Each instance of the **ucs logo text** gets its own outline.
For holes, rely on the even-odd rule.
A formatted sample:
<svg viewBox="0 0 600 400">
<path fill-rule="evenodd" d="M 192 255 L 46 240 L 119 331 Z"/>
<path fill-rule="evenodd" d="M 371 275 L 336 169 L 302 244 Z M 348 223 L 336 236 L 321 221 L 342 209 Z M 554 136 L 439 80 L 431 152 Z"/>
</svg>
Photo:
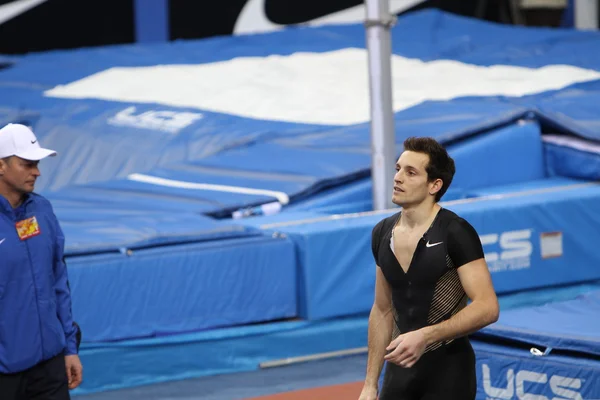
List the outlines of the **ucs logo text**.
<svg viewBox="0 0 600 400">
<path fill-rule="evenodd" d="M 515 399 L 522 400 L 584 400 L 579 391 L 582 386 L 582 380 L 580 379 L 566 377 L 555 375 L 548 376 L 548 374 L 525 370 L 520 370 L 515 374 L 514 369 L 508 369 L 506 376 L 506 387 L 493 387 L 492 382 L 491 372 L 488 364 L 482 364 L 483 380 L 483 388 L 488 400 L 511 400 Z M 545 393 L 552 397 L 541 394 L 534 394 L 530 392 Z M 499 380 L 504 382 L 504 379 Z"/>
<path fill-rule="evenodd" d="M 136 107 L 128 107 L 115 115 L 108 120 L 109 124 L 117 126 L 128 126 L 138 128 L 157 130 L 174 134 L 203 118 L 203 114 L 188 112 L 180 112 L 164 110 L 151 110 L 135 115 Z"/>
<path fill-rule="evenodd" d="M 531 258 L 533 247 L 531 240 L 532 229 L 525 229 L 523 230 L 508 231 L 500 234 L 491 234 L 481 235 L 480 239 L 485 251 L 485 258 L 491 272 L 496 272 L 529 268 L 531 264 Z M 489 251 L 494 248 L 500 251 Z"/>
</svg>

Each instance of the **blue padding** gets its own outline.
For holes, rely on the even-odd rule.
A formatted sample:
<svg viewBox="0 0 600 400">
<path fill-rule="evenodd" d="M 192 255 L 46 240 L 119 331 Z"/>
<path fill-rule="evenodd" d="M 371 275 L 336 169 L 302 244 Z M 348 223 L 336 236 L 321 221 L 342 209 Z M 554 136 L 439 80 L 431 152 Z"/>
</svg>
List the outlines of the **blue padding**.
<svg viewBox="0 0 600 400">
<path fill-rule="evenodd" d="M 534 290 L 503 294 L 497 297 L 502 311 L 526 307 L 539 306 L 552 302 L 565 301 L 574 299 L 583 294 L 589 292 L 600 291 L 600 280 L 582 283 L 562 286 L 556 286 L 545 288 L 538 288 Z"/>
<path fill-rule="evenodd" d="M 181 168 L 200 169 L 192 163 L 239 146 L 243 147 L 255 142 L 269 141 L 281 134 L 299 134 L 316 129 L 312 126 L 276 122 L 272 123 L 205 111 L 177 108 L 162 105 L 132 104 L 94 100 L 67 100 L 43 98 L 44 104 L 32 108 L 42 115 L 35 121 L 34 130 L 44 146 L 56 150 L 60 157 L 44 160 L 42 175 L 36 187 L 43 192 L 54 191 L 70 186 L 123 178 L 133 173 L 145 173 L 153 169 L 159 169 L 163 166 L 183 164 Z M 130 109 L 129 118 L 157 110 L 162 112 L 193 113 L 202 117 L 174 134 L 156 129 L 145 129 L 111 122 L 118 115 Z M 20 108 L 7 108 L 7 116 L 18 117 Z M 234 169 L 241 166 L 230 162 L 227 167 Z M 0 111 L 4 90 L 0 87 Z M 12 97 L 14 90 L 9 90 L 6 95 Z M 266 154 L 257 152 L 256 158 Z M 22 95 L 28 99 L 28 92 Z"/>
<path fill-rule="evenodd" d="M 75 216 L 80 218 L 75 221 L 63 220 L 61 225 L 66 237 L 65 253 L 67 256 L 85 253 L 122 251 L 124 249 L 136 249 L 157 246 L 173 245 L 181 243 L 210 241 L 262 235 L 260 231 L 226 221 L 218 221 L 201 215 L 165 213 L 133 216 L 129 213 L 111 218 L 102 218 L 102 213 L 95 218 L 86 210 L 79 215 Z M 65 212 L 56 212 L 59 217 Z"/>
<path fill-rule="evenodd" d="M 300 266 L 299 287 L 299 312 L 301 317 L 309 319 L 321 319 L 364 312 L 372 305 L 374 290 L 374 270 L 371 252 L 364 251 L 370 247 L 370 235 L 366 234 L 365 219 L 350 219 L 335 221 L 325 221 L 306 224 L 268 228 L 270 230 L 283 232 L 293 240 L 297 248 Z"/>
<path fill-rule="evenodd" d="M 163 186 L 150 183 L 123 179 L 69 188 L 52 194 L 48 197 L 63 200 L 75 199 L 91 203 L 108 203 L 114 206 L 127 208 L 131 205 L 151 211 L 174 211 L 178 210 L 208 214 L 230 216 L 232 211 L 245 207 L 264 203 L 277 201 L 277 196 L 263 192 L 255 193 L 243 193 L 209 189 Z M 253 190 L 274 191 L 286 196 L 306 188 L 303 182 L 286 181 L 283 177 L 275 177 L 271 180 L 255 176 L 244 177 L 241 171 L 237 176 L 233 174 L 227 178 L 223 178 L 228 172 L 208 171 L 180 171 L 165 168 L 154 170 L 148 176 L 154 178 L 166 179 L 180 185 L 193 184 L 224 185 L 237 188 L 244 188 L 250 186 Z"/>
<path fill-rule="evenodd" d="M 545 177 L 543 152 L 539 125 L 534 122 L 523 122 L 494 130 L 465 139 L 448 147 L 448 151 L 455 161 L 457 172 L 450 188 L 444 196 L 445 201 L 469 197 L 469 189 L 495 187 L 512 183 L 516 185 L 526 185 L 528 181 Z M 311 210 L 326 213 L 362 212 L 372 210 L 372 179 L 369 177 L 340 187 L 325 191 L 289 206 L 289 210 Z M 505 154 L 511 154 L 510 158 Z"/>
<path fill-rule="evenodd" d="M 497 196 L 510 196 L 519 194 L 541 192 L 548 190 L 549 191 L 565 189 L 571 187 L 575 187 L 580 185 L 589 183 L 589 181 L 565 177 L 556 177 L 552 177 L 520 182 L 511 184 L 472 189 L 472 190 L 466 192 L 466 197 L 470 198 L 474 197 Z"/>
<path fill-rule="evenodd" d="M 299 201 L 287 207 L 285 211 L 319 211 L 327 213 L 326 210 L 351 203 L 354 204 L 365 204 L 365 210 L 359 211 L 366 211 L 372 209 L 372 180 L 370 177 L 361 179 L 345 185 L 324 191 L 304 200 Z"/>
<path fill-rule="evenodd" d="M 600 180 L 600 155 L 596 152 L 587 151 L 551 143 L 544 143 L 544 150 L 547 163 L 547 171 L 550 176 L 566 176 L 575 177 L 583 179 Z"/>
<path fill-rule="evenodd" d="M 448 149 L 456 164 L 456 173 L 451 187 L 466 190 L 470 189 L 510 184 L 543 178 L 545 174 L 542 145 L 539 124 L 531 122 L 517 124 L 469 139 L 452 146 Z"/>
<path fill-rule="evenodd" d="M 278 191 L 288 196 L 292 203 L 306 199 L 323 189 L 368 176 L 371 163 L 369 126 L 365 124 L 328 130 L 296 124 L 267 122 L 203 112 L 203 119 L 175 135 L 171 135 L 106 123 L 116 114 L 123 110 L 125 106 L 107 102 L 84 100 L 76 108 L 68 107 L 65 100 L 56 100 L 61 106 L 35 121 L 35 130 L 44 146 L 58 150 L 60 157 L 44 160 L 42 167 L 43 173 L 36 187 L 43 194 L 62 200 L 84 200 L 91 203 L 110 204 L 122 203 L 121 208 L 134 201 L 142 208 L 161 210 L 183 206 L 185 210 L 213 215 L 226 216 L 236 209 L 274 201 L 272 196 L 251 195 L 211 190 L 191 190 L 128 181 L 127 177 L 135 173 L 187 183 L 212 184 Z M 400 115 L 397 131 L 427 134 L 443 140 L 449 140 L 467 133 L 510 122 L 526 112 L 523 108 L 502 103 L 465 101 L 457 103 L 426 103 L 415 107 Z M 463 107 L 467 107 L 472 111 L 458 115 L 451 122 L 437 117 L 439 113 L 455 113 Z M 136 104 L 136 114 L 151 111 L 154 107 Z M 401 152 L 404 133 L 397 136 L 397 155 Z M 68 122 L 51 114 L 59 111 L 69 115 Z M 361 197 L 371 197 L 364 187 L 360 192 Z M 176 110 L 161 105 L 161 110 Z M 111 162 L 105 162 L 109 153 Z"/>
<path fill-rule="evenodd" d="M 552 303 L 541 306 L 511 310 L 502 313 L 498 322 L 482 330 L 481 335 L 507 338 L 527 343 L 535 346 L 548 347 L 555 350 L 565 350 L 597 355 L 600 355 L 600 321 L 598 317 L 600 313 L 600 291 L 584 294 L 573 300 Z"/>
<path fill-rule="evenodd" d="M 217 203 L 213 203 L 210 199 L 206 199 L 201 191 L 184 189 L 168 188 L 163 192 L 154 189 L 154 185 L 123 180 L 125 181 L 113 181 L 100 184 L 66 188 L 60 191 L 47 194 L 46 197 L 62 209 L 61 214 L 65 221 L 74 220 L 79 217 L 84 223 L 87 219 L 84 214 L 89 211 L 92 215 L 96 215 L 105 213 L 113 215 L 117 214 L 126 215 L 130 212 L 134 215 L 146 215 L 150 213 L 172 212 L 191 213 L 209 213 L 222 210 Z M 248 196 L 255 200 L 257 196 Z M 242 195 L 232 197 L 239 199 Z M 63 207 L 71 207 L 70 210 Z"/>
<path fill-rule="evenodd" d="M 596 359 L 591 359 L 550 355 L 539 357 L 532 356 L 528 349 L 511 348 L 507 346 L 490 344 L 474 340 L 472 344 L 476 354 L 477 376 L 477 400 L 504 399 L 600 399 L 600 361 Z"/>
<path fill-rule="evenodd" d="M 565 188 L 558 187 L 533 194 L 510 197 L 505 199 L 478 201 L 456 204 L 448 204 L 447 207 L 465 217 L 477 229 L 480 236 L 487 236 L 484 246 L 486 257 L 496 256 L 500 258 L 494 261 L 488 260 L 488 265 L 493 275 L 495 288 L 501 293 L 600 279 L 600 270 L 593 267 L 600 262 L 600 255 L 593 246 L 580 238 L 595 237 L 597 225 L 600 221 L 600 186 L 594 183 L 583 183 L 578 186 L 570 185 Z M 557 233 L 561 235 L 556 242 Z"/>
<path fill-rule="evenodd" d="M 524 193 L 503 199 L 492 197 L 480 200 L 470 199 L 441 203 L 466 219 L 478 230 L 484 244 L 484 248 L 497 293 L 504 293 L 600 279 L 600 270 L 594 266 L 600 264 L 600 255 L 595 248 L 580 238 L 595 237 L 600 220 L 600 185 L 588 182 L 573 186 L 548 188 L 539 193 Z M 360 216 L 353 215 L 322 218 L 316 222 L 310 218 L 305 221 L 275 223 L 262 227 L 270 232 L 283 232 L 293 240 L 298 250 L 300 267 L 299 284 L 303 285 L 299 294 L 300 315 L 306 318 L 324 318 L 368 312 L 372 304 L 375 272 L 371 249 L 371 232 L 376 223 L 394 211 L 387 211 Z M 260 217 L 253 222 L 253 226 L 260 226 Z M 557 239 L 553 232 L 562 234 Z"/>
<path fill-rule="evenodd" d="M 291 241 L 283 238 L 256 237 L 216 241 L 135 251 L 130 255 L 103 255 L 67 258 L 72 289 L 74 318 L 81 325 L 86 341 L 110 341 L 239 325 L 297 316 L 296 293 L 296 270 L 294 246 Z"/>
<path fill-rule="evenodd" d="M 0 70 L 3 68 L 14 65 L 15 62 L 16 64 L 17 58 L 18 57 L 11 57 L 4 55 L 0 55 Z"/>
<path fill-rule="evenodd" d="M 262 229 L 268 229 L 272 225 L 277 226 L 291 224 L 303 224 L 303 221 L 316 221 L 329 218 L 329 216 L 320 212 L 300 211 L 287 211 L 287 212 L 264 216 L 249 217 L 239 221 L 239 223 L 251 228 Z"/>
<path fill-rule="evenodd" d="M 271 181 L 283 180 L 296 182 L 313 190 L 317 190 L 333 182 L 338 182 L 355 178 L 359 175 L 365 175 L 371 158 L 370 148 L 343 148 L 341 137 L 330 147 L 325 147 L 321 142 L 308 143 L 300 136 L 297 143 L 291 140 L 275 140 L 269 143 L 261 143 L 230 150 L 194 163 L 197 168 L 208 172 L 215 170 L 222 175 L 227 172 L 227 180 L 236 175 L 248 179 L 256 176 L 261 179 Z M 294 192 L 288 189 L 290 195 L 299 195 L 300 191 Z M 323 135 L 318 138 L 334 137 L 334 135 Z M 278 181 L 277 185 L 284 187 Z"/>
<path fill-rule="evenodd" d="M 598 106 L 600 102 L 600 79 L 588 82 L 576 84 L 561 90 L 545 92 L 537 95 L 525 97 L 517 101 L 532 105 L 532 110 L 547 124 L 564 131 L 576 133 L 577 136 L 592 140 L 600 140 L 600 134 L 598 130 Z M 576 51 L 576 48 L 565 48 L 565 51 Z M 600 66 L 597 65 L 591 69 L 600 70 Z"/>
</svg>

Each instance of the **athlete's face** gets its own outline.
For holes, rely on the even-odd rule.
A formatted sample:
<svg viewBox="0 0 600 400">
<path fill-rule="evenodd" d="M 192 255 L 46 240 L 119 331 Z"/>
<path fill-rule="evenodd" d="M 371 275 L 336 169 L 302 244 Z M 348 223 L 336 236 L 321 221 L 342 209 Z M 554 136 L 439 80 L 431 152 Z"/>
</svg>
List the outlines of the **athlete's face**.
<svg viewBox="0 0 600 400">
<path fill-rule="evenodd" d="M 438 179 L 433 182 L 428 182 L 428 175 L 426 169 L 429 162 L 429 157 L 427 154 L 408 151 L 404 151 L 401 155 L 396 164 L 396 173 L 394 177 L 394 187 L 392 199 L 393 203 L 398 205 L 404 207 L 421 203 L 429 198 L 435 198 L 435 195 L 441 186 L 441 180 Z"/>
<path fill-rule="evenodd" d="M 40 172 L 38 168 L 38 161 L 33 161 L 25 160 L 15 156 L 0 161 L 0 179 L 2 183 L 9 191 L 19 195 L 33 192 L 37 178 L 40 176 Z"/>
</svg>

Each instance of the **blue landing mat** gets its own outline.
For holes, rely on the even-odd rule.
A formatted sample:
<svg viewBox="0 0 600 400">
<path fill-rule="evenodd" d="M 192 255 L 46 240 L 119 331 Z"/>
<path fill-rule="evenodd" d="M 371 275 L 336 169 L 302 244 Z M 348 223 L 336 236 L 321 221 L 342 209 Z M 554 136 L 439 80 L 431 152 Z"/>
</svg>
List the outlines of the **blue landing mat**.
<svg viewBox="0 0 600 400">
<path fill-rule="evenodd" d="M 498 322 L 482 330 L 482 336 L 502 337 L 557 351 L 571 351 L 600 356 L 600 299 L 600 291 L 595 291 L 580 296 L 573 300 L 548 304 L 540 306 L 513 310 L 503 313 Z"/>
<path fill-rule="evenodd" d="M 87 342 L 101 342 L 179 333 L 291 318 L 297 316 L 295 249 L 290 239 L 256 236 L 135 250 L 131 252 L 67 258 L 72 291 L 74 319 L 81 325 Z"/>
</svg>

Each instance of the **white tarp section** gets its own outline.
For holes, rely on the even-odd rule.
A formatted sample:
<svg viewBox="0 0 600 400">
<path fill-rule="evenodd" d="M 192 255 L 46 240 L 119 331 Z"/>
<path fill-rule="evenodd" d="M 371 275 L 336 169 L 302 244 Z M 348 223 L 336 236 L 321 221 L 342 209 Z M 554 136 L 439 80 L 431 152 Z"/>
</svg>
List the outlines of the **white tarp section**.
<svg viewBox="0 0 600 400">
<path fill-rule="evenodd" d="M 163 65 L 151 67 L 115 67 L 63 86 L 59 86 L 45 92 L 47 96 L 76 99 L 91 98 L 127 102 L 154 103 L 182 107 L 188 107 L 258 119 L 331 125 L 345 125 L 370 121 L 367 53 L 365 49 L 349 48 L 325 53 L 298 53 L 288 56 L 251 57 L 237 58 L 222 62 L 193 65 Z M 446 60 L 424 61 L 392 55 L 393 105 L 395 113 L 428 100 L 448 100 L 464 96 L 523 96 L 561 88 L 575 83 L 600 79 L 600 72 L 564 65 L 552 65 L 537 69 L 500 65 L 487 67 Z"/>
</svg>

